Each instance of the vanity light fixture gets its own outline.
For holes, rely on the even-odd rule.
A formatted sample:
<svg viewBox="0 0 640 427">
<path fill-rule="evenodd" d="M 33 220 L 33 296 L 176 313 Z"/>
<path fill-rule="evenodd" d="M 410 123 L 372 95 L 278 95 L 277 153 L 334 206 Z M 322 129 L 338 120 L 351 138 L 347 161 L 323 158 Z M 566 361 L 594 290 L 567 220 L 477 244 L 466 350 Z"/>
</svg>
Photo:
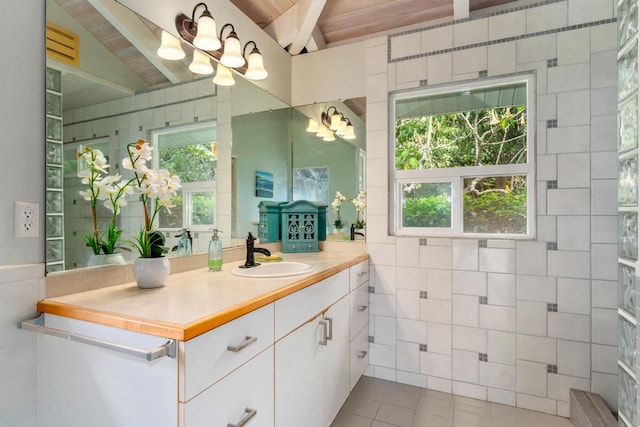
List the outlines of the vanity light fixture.
<svg viewBox="0 0 640 427">
<path fill-rule="evenodd" d="M 334 106 L 330 106 L 325 112 L 322 112 L 320 124 L 318 124 L 318 127 L 328 129 L 332 134 L 334 133 L 344 139 L 351 140 L 356 139 L 354 128 L 349 118 L 345 117 L 343 113 L 339 111 Z M 324 135 L 317 135 L 324 137 Z"/>
<path fill-rule="evenodd" d="M 213 73 L 213 68 L 211 64 L 209 56 L 206 55 L 198 50 L 194 49 L 193 53 L 193 57 L 192 61 L 189 66 L 189 70 L 195 74 L 204 74 L 204 75 Z"/>
<path fill-rule="evenodd" d="M 216 35 L 216 23 L 205 3 L 201 2 L 194 7 L 191 17 L 179 13 L 175 19 L 176 29 L 183 41 L 194 47 L 194 59 L 197 55 L 195 50 L 200 50 L 202 54 L 217 61 L 227 68 L 229 72 L 233 70 L 251 80 L 261 80 L 269 76 L 263 65 L 263 58 L 254 40 L 247 42 L 244 46 L 244 51 L 242 51 L 240 41 L 232 24 L 228 23 L 222 26 L 220 32 Z M 254 45 L 248 56 L 248 60 L 245 60 L 245 51 L 250 44 Z M 196 22 L 196 10 L 203 6 L 204 10 Z M 224 81 L 229 85 L 233 78 L 228 79 L 223 68 Z M 228 28 L 230 31 L 225 39 L 223 35 Z M 208 73 L 213 72 L 212 68 Z"/>
<path fill-rule="evenodd" d="M 180 40 L 171 34 L 163 30 L 161 36 L 161 45 L 157 51 L 158 56 L 164 59 L 173 60 L 180 60 L 185 57 L 185 53 L 181 47 Z"/>
<path fill-rule="evenodd" d="M 217 66 L 216 74 L 213 79 L 213 83 L 217 85 L 224 86 L 231 86 L 235 84 L 235 81 L 232 74 L 231 70 L 220 63 Z"/>
<path fill-rule="evenodd" d="M 193 40 L 193 45 L 199 49 L 207 51 L 211 50 L 213 51 L 219 49 L 222 45 L 217 36 L 216 24 L 205 3 L 197 3 L 192 12 L 191 23 L 192 27 L 196 27 L 195 20 L 195 13 L 198 7 L 203 6 L 205 9 L 198 20 L 196 31 L 196 35 Z"/>
<path fill-rule="evenodd" d="M 247 61 L 247 70 L 245 74 L 246 77 L 251 80 L 262 80 L 266 78 L 268 74 L 264 67 L 263 63 L 263 59 L 261 54 L 257 47 L 256 43 L 252 40 L 244 45 L 242 53 L 243 58 L 246 58 L 246 50 L 248 45 L 253 43 L 253 48 L 249 54 Z"/>
</svg>

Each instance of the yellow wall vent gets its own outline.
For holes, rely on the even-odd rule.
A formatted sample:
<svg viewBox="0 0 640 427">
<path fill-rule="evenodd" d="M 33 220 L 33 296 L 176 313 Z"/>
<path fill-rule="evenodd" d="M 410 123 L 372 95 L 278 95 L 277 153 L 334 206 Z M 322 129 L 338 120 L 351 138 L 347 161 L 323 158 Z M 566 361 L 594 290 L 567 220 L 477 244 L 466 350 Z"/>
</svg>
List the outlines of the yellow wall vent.
<svg viewBox="0 0 640 427">
<path fill-rule="evenodd" d="M 48 56 L 57 60 L 76 66 L 79 64 L 79 39 L 78 35 L 52 23 L 48 22 L 46 24 L 46 51 Z"/>
</svg>

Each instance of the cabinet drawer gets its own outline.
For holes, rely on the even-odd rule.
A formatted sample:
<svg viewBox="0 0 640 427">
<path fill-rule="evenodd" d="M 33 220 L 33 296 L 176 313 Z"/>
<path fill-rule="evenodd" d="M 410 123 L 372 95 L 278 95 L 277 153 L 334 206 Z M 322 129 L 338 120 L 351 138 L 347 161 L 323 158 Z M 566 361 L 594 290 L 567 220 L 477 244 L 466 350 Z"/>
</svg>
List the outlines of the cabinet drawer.
<svg viewBox="0 0 640 427">
<path fill-rule="evenodd" d="M 364 326 L 362 329 L 350 343 L 350 355 L 349 359 L 350 371 L 350 390 L 352 390 L 367 368 L 369 361 L 368 327 Z"/>
<path fill-rule="evenodd" d="M 348 294 L 349 290 L 349 272 L 345 270 L 310 286 L 274 302 L 275 304 L 275 337 L 276 341 L 297 327 L 315 316 L 323 310 L 344 296 Z"/>
<path fill-rule="evenodd" d="M 369 303 L 368 284 L 364 283 L 350 293 L 350 332 L 349 339 L 352 340 L 363 327 L 368 323 L 369 313 Z"/>
<path fill-rule="evenodd" d="M 242 419 L 250 417 L 249 411 L 255 410 L 256 412 L 247 423 L 247 427 L 273 427 L 274 418 L 273 405 L 274 394 L 273 368 L 274 364 L 273 345 L 186 404 L 180 403 L 183 427 L 225 427 L 239 424 Z"/>
<path fill-rule="evenodd" d="M 365 282 L 369 280 L 369 260 L 365 260 L 351 267 L 350 268 L 350 291 L 356 288 Z"/>
<path fill-rule="evenodd" d="M 180 401 L 185 402 L 192 398 L 204 389 L 217 381 L 264 349 L 272 345 L 274 338 L 273 324 L 274 312 L 273 303 L 263 307 L 186 342 L 184 356 L 184 389 L 179 391 Z"/>
</svg>

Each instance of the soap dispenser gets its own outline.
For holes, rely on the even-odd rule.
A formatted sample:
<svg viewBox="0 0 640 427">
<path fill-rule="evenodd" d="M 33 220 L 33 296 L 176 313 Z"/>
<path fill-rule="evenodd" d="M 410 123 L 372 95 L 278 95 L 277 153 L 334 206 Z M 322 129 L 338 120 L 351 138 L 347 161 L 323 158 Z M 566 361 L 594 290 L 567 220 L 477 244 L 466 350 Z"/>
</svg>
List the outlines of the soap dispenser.
<svg viewBox="0 0 640 427">
<path fill-rule="evenodd" d="M 223 231 L 216 229 L 212 229 L 213 233 L 211 241 L 209 242 L 208 257 L 208 263 L 209 271 L 220 271 L 222 267 L 223 257 L 223 251 L 222 244 L 218 237 L 218 233 Z"/>
</svg>

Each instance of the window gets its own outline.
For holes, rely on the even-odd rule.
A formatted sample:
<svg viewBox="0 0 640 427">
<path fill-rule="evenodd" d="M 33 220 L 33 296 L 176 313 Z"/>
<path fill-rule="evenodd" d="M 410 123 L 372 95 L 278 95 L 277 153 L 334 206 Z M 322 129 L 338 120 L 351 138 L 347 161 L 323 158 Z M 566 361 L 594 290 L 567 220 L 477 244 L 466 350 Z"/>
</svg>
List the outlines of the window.
<svg viewBox="0 0 640 427">
<path fill-rule="evenodd" d="M 533 237 L 535 219 L 534 198 L 533 125 L 535 121 L 532 103 L 534 90 L 532 76 L 481 82 L 456 88 L 430 89 L 393 94 L 391 100 L 394 140 L 393 170 L 392 174 L 394 203 L 391 212 L 395 235 L 440 236 L 472 236 L 482 238 L 493 238 L 500 236 L 515 238 Z"/>
<path fill-rule="evenodd" d="M 159 229 L 174 229 L 189 228 L 193 230 L 204 230 L 214 227 L 216 223 L 216 179 L 217 157 L 216 143 L 217 135 L 215 123 L 210 122 L 186 127 L 176 128 L 154 132 L 152 136 L 154 144 L 154 161 L 159 168 L 168 170 L 181 177 L 182 187 L 173 201 L 176 206 L 169 213 L 164 209 L 159 212 Z"/>
</svg>

